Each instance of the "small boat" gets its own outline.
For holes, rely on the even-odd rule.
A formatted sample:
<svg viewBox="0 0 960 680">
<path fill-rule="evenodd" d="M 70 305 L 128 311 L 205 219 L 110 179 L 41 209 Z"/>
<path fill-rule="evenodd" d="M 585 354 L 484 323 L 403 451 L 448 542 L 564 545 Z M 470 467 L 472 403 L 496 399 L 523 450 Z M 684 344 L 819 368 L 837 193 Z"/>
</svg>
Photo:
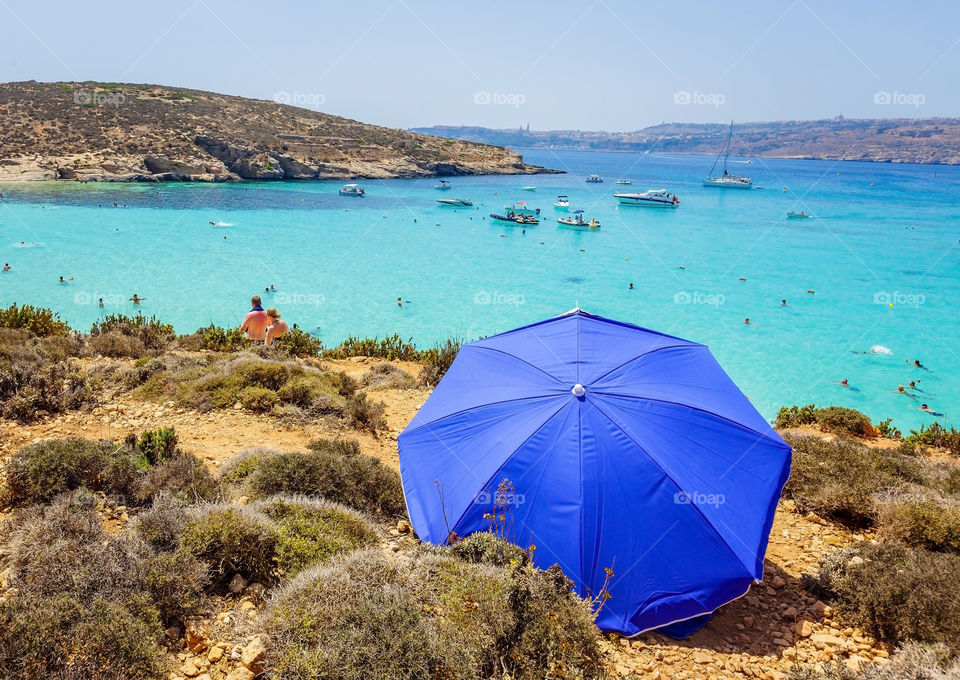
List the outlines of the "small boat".
<svg viewBox="0 0 960 680">
<path fill-rule="evenodd" d="M 730 142 L 732 137 L 733 126 L 733 122 L 731 121 L 728 137 L 716 159 L 708 177 L 704 178 L 703 183 L 703 187 L 712 187 L 738 189 L 753 189 L 753 181 L 751 178 L 729 173 L 727 169 Z M 722 175 L 717 176 L 713 176 L 714 170 L 722 155 L 724 161 Z"/>
<path fill-rule="evenodd" d="M 589 176 L 584 180 L 588 183 L 603 183 L 603 179 L 597 175 L 593 174 Z"/>
<path fill-rule="evenodd" d="M 452 188 L 451 184 L 445 180 L 439 180 L 438 184 L 434 185 L 434 189 L 443 191 L 448 190 Z"/>
<path fill-rule="evenodd" d="M 793 210 L 787 213 L 787 218 L 800 219 L 805 219 L 810 218 L 813 216 L 803 211 L 798 212 Z"/>
<path fill-rule="evenodd" d="M 523 189 L 521 190 L 528 191 L 536 191 L 536 187 L 534 186 L 525 186 L 521 188 Z"/>
<path fill-rule="evenodd" d="M 582 210 L 577 210 L 573 216 L 569 217 L 558 218 L 558 223 L 566 226 L 570 226 L 594 229 L 601 226 L 599 221 L 592 217 L 589 221 L 584 219 Z"/>
<path fill-rule="evenodd" d="M 640 193 L 613 193 L 614 197 L 618 200 L 621 205 L 631 205 L 674 208 L 679 207 L 680 203 L 679 199 L 675 194 L 671 193 L 664 189 L 650 190 Z"/>
<path fill-rule="evenodd" d="M 511 206 L 505 206 L 503 209 L 509 213 L 532 215 L 540 215 L 540 208 L 528 208 L 525 202 L 518 202 Z"/>
<path fill-rule="evenodd" d="M 491 218 L 498 221 L 514 223 L 524 225 L 535 225 L 539 224 L 539 220 L 533 215 L 520 213 L 516 213 L 508 211 L 505 215 L 500 215 L 492 213 L 490 215 Z"/>
<path fill-rule="evenodd" d="M 441 198 L 436 200 L 437 202 L 446 205 L 454 206 L 459 207 L 468 207 L 473 205 L 471 199 L 449 198 Z"/>
<path fill-rule="evenodd" d="M 558 195 L 557 200 L 554 204 L 555 207 L 559 209 L 568 209 L 570 205 L 569 197 L 565 195 Z"/>
<path fill-rule="evenodd" d="M 345 184 L 339 191 L 339 195 L 343 196 L 347 196 L 364 197 L 365 193 L 364 189 L 357 184 Z"/>
<path fill-rule="evenodd" d="M 619 179 L 615 181 L 615 184 L 620 185 L 632 185 L 632 180 Z"/>
</svg>

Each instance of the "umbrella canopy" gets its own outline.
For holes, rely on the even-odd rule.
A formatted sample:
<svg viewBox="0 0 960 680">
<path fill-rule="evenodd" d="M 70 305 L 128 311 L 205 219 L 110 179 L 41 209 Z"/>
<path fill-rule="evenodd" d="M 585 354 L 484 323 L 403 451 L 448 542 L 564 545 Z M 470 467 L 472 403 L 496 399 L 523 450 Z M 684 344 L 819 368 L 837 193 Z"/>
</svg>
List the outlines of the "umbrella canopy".
<svg viewBox="0 0 960 680">
<path fill-rule="evenodd" d="M 716 362 L 706 346 L 575 310 L 568 314 L 465 345 L 444 378 L 399 438 L 400 467 L 410 518 L 419 538 L 438 544 L 490 528 L 499 486 L 507 479 L 513 492 L 500 498 L 511 540 L 523 546 L 535 545 L 535 562 L 542 568 L 558 563 L 583 596 L 600 594 L 609 568 L 608 599 L 596 621 L 601 629 L 631 635 L 674 623 L 673 633 L 687 633 L 706 622 L 704 615 L 745 593 L 762 575 L 763 559 L 776 505 L 790 468 L 790 450 Z"/>
</svg>

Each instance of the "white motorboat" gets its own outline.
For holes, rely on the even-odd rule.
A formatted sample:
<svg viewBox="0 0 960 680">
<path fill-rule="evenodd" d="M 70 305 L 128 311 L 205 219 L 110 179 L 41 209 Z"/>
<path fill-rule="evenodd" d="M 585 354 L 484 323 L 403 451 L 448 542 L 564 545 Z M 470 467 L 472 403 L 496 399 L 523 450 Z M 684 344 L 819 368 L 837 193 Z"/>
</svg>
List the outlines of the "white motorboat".
<svg viewBox="0 0 960 680">
<path fill-rule="evenodd" d="M 525 186 L 521 188 L 523 189 L 521 190 L 528 191 L 536 191 L 536 187 L 534 186 Z"/>
<path fill-rule="evenodd" d="M 345 184 L 339 191 L 339 195 L 344 196 L 365 197 L 365 190 L 357 184 Z"/>
<path fill-rule="evenodd" d="M 713 187 L 737 189 L 753 189 L 753 181 L 751 178 L 729 173 L 727 169 L 730 142 L 732 137 L 733 125 L 731 121 L 728 137 L 714 163 L 709 175 L 703 181 L 703 187 Z M 722 155 L 723 159 L 723 171 L 721 175 L 717 176 L 712 175 Z"/>
<path fill-rule="evenodd" d="M 441 198 L 436 200 L 437 202 L 446 205 L 458 207 L 468 207 L 473 205 L 471 199 L 449 198 Z"/>
<path fill-rule="evenodd" d="M 568 196 L 564 195 L 558 195 L 557 200 L 554 204 L 557 209 L 568 209 L 570 206 L 570 202 Z"/>
<path fill-rule="evenodd" d="M 623 179 L 619 179 L 615 181 L 615 184 L 620 185 L 631 185 L 633 181 L 629 180 Z"/>
<path fill-rule="evenodd" d="M 660 207 L 674 208 L 679 207 L 680 203 L 679 198 L 674 194 L 664 189 L 650 190 L 639 193 L 614 193 L 613 195 L 621 205 L 630 205 Z"/>
<path fill-rule="evenodd" d="M 594 229 L 598 228 L 601 226 L 599 221 L 594 218 L 587 220 L 584 219 L 582 210 L 577 210 L 572 217 L 562 217 L 557 220 L 561 225 L 585 228 Z"/>
<path fill-rule="evenodd" d="M 602 183 L 603 179 L 597 175 L 593 174 L 589 176 L 584 180 L 588 183 Z"/>
</svg>

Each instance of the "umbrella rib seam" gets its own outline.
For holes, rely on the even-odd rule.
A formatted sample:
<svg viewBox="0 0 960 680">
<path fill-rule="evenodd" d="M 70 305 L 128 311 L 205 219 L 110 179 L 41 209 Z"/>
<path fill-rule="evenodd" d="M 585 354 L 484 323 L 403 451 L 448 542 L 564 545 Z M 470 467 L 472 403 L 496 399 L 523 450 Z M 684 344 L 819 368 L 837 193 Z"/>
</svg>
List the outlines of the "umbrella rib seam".
<svg viewBox="0 0 960 680">
<path fill-rule="evenodd" d="M 679 483 L 665 470 L 658 460 L 654 457 L 638 442 L 615 420 L 602 409 L 594 403 L 593 405 L 598 411 L 639 449 L 654 464 L 677 489 L 687 495 L 687 491 L 681 487 Z M 691 502 L 690 504 L 703 519 L 711 530 L 733 556 L 740 565 L 746 569 L 751 578 L 753 577 L 753 569 L 745 564 L 737 553 L 698 506 Z"/>
<path fill-rule="evenodd" d="M 607 377 L 613 373 L 638 360 L 658 352 L 669 349 L 692 347 L 704 347 L 701 345 L 696 345 L 692 343 L 672 345 L 657 348 L 634 357 L 611 369 L 602 375 L 594 379 L 591 384 L 593 384 Z"/>
<path fill-rule="evenodd" d="M 525 397 L 520 397 L 494 402 L 488 402 L 480 405 L 467 407 L 459 410 L 439 417 L 431 421 L 420 424 L 411 429 L 405 429 L 402 435 L 411 434 L 425 427 L 440 423 L 448 419 L 471 411 L 475 411 L 487 407 L 500 405 L 529 400 L 545 399 L 564 395 L 547 394 Z"/>
<path fill-rule="evenodd" d="M 515 355 L 500 349 L 484 346 L 474 346 L 480 349 L 500 353 L 506 356 L 508 356 L 527 365 L 553 380 L 557 383 L 563 386 L 564 382 L 555 376 L 547 372 L 541 368 Z"/>
</svg>

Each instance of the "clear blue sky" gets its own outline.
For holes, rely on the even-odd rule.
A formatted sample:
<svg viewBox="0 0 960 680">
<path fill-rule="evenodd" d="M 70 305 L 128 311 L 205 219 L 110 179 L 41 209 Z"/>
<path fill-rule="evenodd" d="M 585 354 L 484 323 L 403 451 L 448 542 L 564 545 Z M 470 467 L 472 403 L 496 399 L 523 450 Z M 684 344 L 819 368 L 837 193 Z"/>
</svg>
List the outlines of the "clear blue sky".
<svg viewBox="0 0 960 680">
<path fill-rule="evenodd" d="M 367 122 L 399 127 L 435 124 L 465 124 L 508 127 L 632 130 L 663 121 L 697 122 L 805 119 L 831 117 L 915 117 L 960 115 L 960 3 L 822 0 L 723 2 L 636 2 L 608 0 L 570 2 L 373 0 L 362 2 L 258 2 L 207 0 L 123 1 L 48 3 L 35 0 L 0 0 L 0 80 L 88 80 L 159 83 L 296 103 Z"/>
</svg>

